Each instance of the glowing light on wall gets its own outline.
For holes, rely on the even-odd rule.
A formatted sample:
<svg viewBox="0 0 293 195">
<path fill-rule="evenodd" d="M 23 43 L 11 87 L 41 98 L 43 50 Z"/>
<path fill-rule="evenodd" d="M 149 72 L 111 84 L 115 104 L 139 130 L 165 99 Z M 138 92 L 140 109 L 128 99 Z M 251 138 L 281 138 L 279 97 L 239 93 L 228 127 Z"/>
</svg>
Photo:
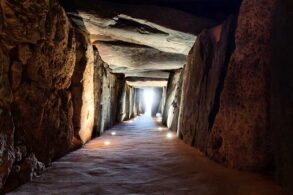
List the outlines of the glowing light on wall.
<svg viewBox="0 0 293 195">
<path fill-rule="evenodd" d="M 145 114 L 149 116 L 151 115 L 151 113 L 153 101 L 154 92 L 153 91 L 151 88 L 148 88 L 144 89 L 144 100 L 145 110 Z"/>
</svg>

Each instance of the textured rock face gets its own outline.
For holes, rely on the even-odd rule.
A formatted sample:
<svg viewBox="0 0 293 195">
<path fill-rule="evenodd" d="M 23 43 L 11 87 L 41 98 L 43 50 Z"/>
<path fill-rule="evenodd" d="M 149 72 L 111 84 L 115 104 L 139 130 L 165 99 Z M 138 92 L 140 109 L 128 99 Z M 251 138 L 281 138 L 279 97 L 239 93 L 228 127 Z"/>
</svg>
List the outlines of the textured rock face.
<svg viewBox="0 0 293 195">
<path fill-rule="evenodd" d="M 68 13 L 74 22 L 79 26 L 82 20 L 83 22 L 81 27 L 84 28 L 91 34 L 92 42 L 103 40 L 109 41 L 110 40 L 117 40 L 122 41 L 128 43 L 132 43 L 140 45 L 144 45 L 169 53 L 174 53 L 187 54 L 190 48 L 195 40 L 195 36 L 190 34 L 177 31 L 169 29 L 146 20 L 135 18 L 124 14 L 118 13 L 113 13 L 111 8 L 116 8 L 114 4 L 113 7 L 108 7 L 107 12 L 107 16 L 102 17 L 105 14 L 101 8 L 99 8 L 95 11 L 88 12 L 82 10 L 78 10 L 78 13 Z M 97 7 L 97 3 L 92 6 Z M 113 15 L 113 16 L 109 18 L 109 15 Z M 90 4 L 93 2 L 87 2 Z"/>
<path fill-rule="evenodd" d="M 185 69 L 185 66 L 184 66 L 181 71 L 180 76 L 178 81 L 174 98 L 172 105 L 174 109 L 173 110 L 173 117 L 169 128 L 173 131 L 176 132 L 177 132 L 177 136 L 179 136 L 178 125 L 178 124 L 180 120 L 180 113 L 182 92 L 183 84 L 183 77 Z M 168 117 L 169 119 L 169 116 Z"/>
<path fill-rule="evenodd" d="M 231 58 L 221 97 L 220 109 L 215 121 L 212 131 L 212 135 L 209 140 L 209 145 L 208 156 L 217 161 L 233 167 L 244 169 L 257 170 L 263 170 L 269 167 L 272 160 L 270 131 L 269 130 L 269 105 L 270 81 L 271 49 L 272 16 L 274 8 L 275 0 L 252 1 L 248 0 L 244 0 L 241 5 L 236 34 L 236 48 Z"/>
<path fill-rule="evenodd" d="M 119 112 L 119 99 L 121 99 L 121 96 L 123 92 L 123 87 L 125 83 L 123 75 L 115 75 L 104 70 L 103 73 L 103 80 L 101 102 L 100 104 L 101 114 L 100 118 L 101 122 L 99 133 L 100 134 L 101 134 L 106 130 L 110 128 L 116 123 L 120 120 L 118 120 Z"/>
<path fill-rule="evenodd" d="M 107 41 L 109 42 L 98 42 L 94 44 L 99 48 L 99 53 L 102 59 L 108 64 L 112 71 L 116 73 L 141 72 L 149 70 L 157 70 L 155 71 L 170 69 L 176 69 L 181 68 L 186 61 L 186 55 L 170 53 L 161 51 L 151 47 L 121 42 Z"/>
<path fill-rule="evenodd" d="M 135 116 L 134 111 L 135 113 L 136 99 L 136 91 L 134 87 L 129 86 L 125 81 L 122 94 L 120 97 L 119 113 L 119 118 L 118 116 L 119 121 L 121 121 L 129 119 Z"/>
<path fill-rule="evenodd" d="M 85 136 L 80 129 L 92 129 L 93 111 L 90 110 L 90 116 L 82 117 L 88 109 L 94 108 L 92 100 L 93 96 L 93 73 L 92 50 L 86 38 L 71 25 L 62 7 L 54 0 L 41 0 L 36 3 L 32 1 L 12 1 L 0 0 L 0 70 L 0 124 L 1 128 L 0 143 L 0 189 L 6 182 L 6 190 L 11 189 L 25 182 L 40 171 L 54 159 L 63 155 L 80 143 L 80 138 L 84 141 L 88 139 L 88 132 Z M 81 90 L 76 93 L 69 89 L 72 83 L 77 84 L 77 78 L 82 78 Z M 79 127 L 74 129 L 74 116 L 81 117 Z M 82 96 L 81 109 L 77 110 L 75 99 Z M 78 77 L 75 71 L 80 68 L 84 70 L 79 70 Z"/>
<path fill-rule="evenodd" d="M 180 86 L 178 85 L 180 84 L 179 82 L 181 74 L 182 69 L 180 69 L 171 73 L 169 78 L 168 83 L 166 95 L 166 101 L 164 106 L 164 110 L 162 116 L 162 123 L 168 127 L 169 129 L 174 121 L 179 119 L 175 117 L 174 116 L 175 110 L 177 106 L 177 98 L 176 93 L 177 95 Z"/>
<path fill-rule="evenodd" d="M 87 43 L 89 42 L 82 33 L 76 33 L 76 38 L 79 42 L 76 49 L 76 64 L 74 72 L 72 79 L 72 83 L 70 88 L 73 95 L 74 120 L 73 121 L 74 123 L 75 135 L 80 138 L 83 143 L 84 143 L 91 139 L 92 135 L 92 130 L 94 123 L 95 106 L 94 97 L 94 54 L 93 47 Z"/>
<path fill-rule="evenodd" d="M 179 135 L 187 144 L 192 145 L 198 148 L 203 152 L 205 152 L 207 147 L 207 141 L 217 108 L 219 100 L 219 95 L 226 71 L 228 63 L 228 61 L 234 46 L 234 41 L 233 36 L 235 27 L 234 18 L 230 17 L 224 24 L 208 31 L 203 31 L 198 37 L 197 41 L 189 55 L 187 64 L 184 71 L 184 79 L 183 83 L 182 96 L 179 126 Z"/>
<path fill-rule="evenodd" d="M 101 119 L 101 106 L 100 101 L 101 103 L 102 96 L 103 76 L 102 76 L 104 72 L 103 61 L 102 61 L 96 48 L 94 47 L 94 90 L 94 104 L 95 104 L 94 108 L 95 108 L 93 133 L 93 137 L 99 136 L 100 135 Z"/>
<path fill-rule="evenodd" d="M 0 162 L 0 177 L 1 181 L 0 185 L 0 189 L 2 189 L 7 178 L 8 174 L 9 174 L 15 160 L 14 139 L 14 127 L 11 115 L 9 108 L 3 108 L 3 106 L 0 110 L 0 134 L 0 148 L 0 153 L 1 157 Z"/>
<path fill-rule="evenodd" d="M 160 110 L 160 105 L 162 100 L 163 94 L 163 88 L 161 87 L 154 87 L 153 90 L 153 102 L 151 110 L 151 114 L 153 117 L 156 116 L 157 113 L 160 113 L 161 109 Z"/>
<path fill-rule="evenodd" d="M 292 184 L 293 178 L 293 157 L 292 153 L 293 149 L 293 144 L 292 140 L 293 136 L 292 126 L 293 110 L 293 83 L 292 79 L 293 71 L 292 62 L 293 40 L 292 36 L 293 32 L 293 22 L 291 18 L 293 18 L 293 2 L 289 0 L 278 2 L 276 11 L 273 18 L 273 33 L 272 37 L 273 53 L 273 62 L 271 68 L 271 117 L 270 115 L 271 123 L 271 128 L 273 135 L 274 153 L 275 155 L 276 171 L 277 180 L 286 187 L 288 194 L 293 194 L 293 188 Z"/>
<path fill-rule="evenodd" d="M 214 25 L 213 21 L 206 19 L 197 17 L 171 8 L 145 5 L 143 6 L 137 5 L 123 4 L 105 1 L 89 1 L 74 1 L 70 2 L 62 1 L 66 5 L 74 5 L 72 9 L 67 9 L 67 13 L 74 23 L 85 31 L 89 33 L 91 41 L 98 49 L 102 59 L 108 66 L 112 73 L 134 74 L 138 75 L 154 71 L 180 69 L 186 62 L 186 57 L 196 38 L 195 34 L 203 27 Z M 137 88 L 146 86 L 159 87 L 166 86 L 166 82 L 150 81 L 129 82 L 127 84 Z M 170 22 L 170 18 L 175 17 L 179 20 L 184 18 L 184 22 Z M 198 25 L 187 25 L 187 21 L 196 23 Z"/>
<path fill-rule="evenodd" d="M 134 93 L 134 102 L 133 115 L 134 117 L 144 113 L 144 108 L 143 97 L 144 99 L 143 94 L 144 90 L 141 88 L 135 88 L 134 91 L 135 95 Z"/>
</svg>

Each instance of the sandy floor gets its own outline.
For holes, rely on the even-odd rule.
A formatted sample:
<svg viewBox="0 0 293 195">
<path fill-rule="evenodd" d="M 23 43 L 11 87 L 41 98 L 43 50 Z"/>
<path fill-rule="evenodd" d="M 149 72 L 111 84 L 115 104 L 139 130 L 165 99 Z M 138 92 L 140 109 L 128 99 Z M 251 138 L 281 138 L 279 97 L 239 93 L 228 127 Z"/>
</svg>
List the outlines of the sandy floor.
<svg viewBox="0 0 293 195">
<path fill-rule="evenodd" d="M 176 138 L 171 139 L 167 139 L 166 135 L 169 131 L 164 127 L 161 131 L 158 125 L 152 119 L 145 116 L 141 116 L 133 120 L 125 122 L 106 132 L 103 136 L 93 140 L 87 144 L 81 149 L 69 154 L 52 164 L 52 167 L 39 177 L 21 187 L 11 194 L 103 194 L 107 195 L 116 194 L 172 194 L 179 195 L 183 194 L 202 195 L 212 194 L 235 195 L 240 194 L 247 195 L 265 194 L 263 195 L 276 194 L 282 194 L 281 189 L 268 179 L 262 176 L 228 169 L 208 160 L 191 147 L 186 145 Z M 116 132 L 117 136 L 110 136 L 112 131 Z M 109 145 L 105 145 L 106 140 L 112 143 Z"/>
</svg>

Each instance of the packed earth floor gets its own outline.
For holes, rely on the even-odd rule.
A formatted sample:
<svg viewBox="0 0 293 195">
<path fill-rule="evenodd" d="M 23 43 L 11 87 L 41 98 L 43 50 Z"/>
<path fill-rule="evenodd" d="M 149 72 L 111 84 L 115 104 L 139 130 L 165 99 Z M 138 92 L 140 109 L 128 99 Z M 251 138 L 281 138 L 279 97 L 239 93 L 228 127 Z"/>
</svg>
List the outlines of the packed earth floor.
<svg viewBox="0 0 293 195">
<path fill-rule="evenodd" d="M 215 163 L 207 159 L 203 156 L 195 149 L 185 144 L 180 140 L 166 128 L 161 126 L 158 118 L 153 118 L 143 115 L 117 125 L 102 136 L 91 141 L 82 148 L 52 163 L 52 166 L 43 174 L 27 184 L 23 185 L 11 194 L 103 194 L 107 195 L 116 194 L 174 194 L 178 195 L 183 194 L 196 194 L 200 195 L 213 194 L 233 195 L 240 194 L 246 195 L 253 194 L 282 194 L 281 189 L 268 178 L 260 175 L 229 169 Z M 116 135 L 110 135 L 114 133 L 115 131 Z"/>
</svg>

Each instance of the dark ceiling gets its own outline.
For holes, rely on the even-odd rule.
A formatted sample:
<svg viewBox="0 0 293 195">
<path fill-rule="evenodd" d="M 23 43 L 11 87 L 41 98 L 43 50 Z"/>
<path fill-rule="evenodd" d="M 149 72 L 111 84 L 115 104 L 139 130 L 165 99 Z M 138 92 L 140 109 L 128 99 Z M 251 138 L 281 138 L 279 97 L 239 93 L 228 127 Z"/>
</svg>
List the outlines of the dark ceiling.
<svg viewBox="0 0 293 195">
<path fill-rule="evenodd" d="M 211 19 L 217 22 L 223 21 L 228 15 L 233 14 L 237 14 L 242 0 L 109 0 L 106 2 L 112 2 L 117 4 L 142 5 L 153 5 L 158 6 L 167 7 L 183 11 L 191 14 L 197 16 Z M 76 8 L 74 5 L 73 1 L 64 0 L 60 0 L 64 7 L 68 10 L 74 11 Z M 90 2 L 101 2 L 98 0 L 94 0 Z"/>
<path fill-rule="evenodd" d="M 110 2 L 120 3 L 127 4 L 144 4 L 161 6 L 166 7 L 170 7 L 172 8 L 181 10 L 194 15 L 197 16 L 204 17 L 212 19 L 219 21 L 221 21 L 227 17 L 227 15 L 234 14 L 238 13 L 241 2 L 241 0 L 107 0 Z"/>
</svg>

